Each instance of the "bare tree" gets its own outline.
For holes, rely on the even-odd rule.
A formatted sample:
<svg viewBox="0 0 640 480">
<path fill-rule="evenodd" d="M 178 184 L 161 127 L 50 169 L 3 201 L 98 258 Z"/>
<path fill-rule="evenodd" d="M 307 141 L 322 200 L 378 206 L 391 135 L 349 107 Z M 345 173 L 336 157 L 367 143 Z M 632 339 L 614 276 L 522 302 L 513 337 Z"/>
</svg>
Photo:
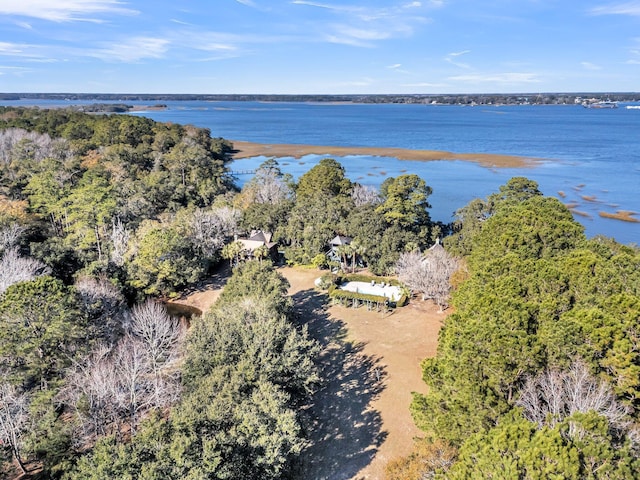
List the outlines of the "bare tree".
<svg viewBox="0 0 640 480">
<path fill-rule="evenodd" d="M 276 205 L 287 199 L 292 197 L 293 193 L 291 188 L 285 180 L 275 160 L 269 160 L 258 168 L 254 177 L 245 185 L 244 192 L 249 192 L 249 197 L 253 203 Z"/>
<path fill-rule="evenodd" d="M 142 345 L 144 349 L 149 369 L 153 378 L 153 402 L 155 406 L 162 406 L 173 402 L 177 393 L 177 381 L 173 381 L 175 376 L 174 362 L 178 359 L 180 346 L 184 336 L 184 331 L 179 320 L 169 315 L 165 307 L 159 303 L 149 299 L 144 304 L 134 306 L 132 313 L 131 332 Z"/>
<path fill-rule="evenodd" d="M 169 316 L 163 306 L 151 300 L 133 308 L 130 329 L 114 347 L 100 346 L 68 372 L 66 384 L 58 397 L 58 401 L 69 406 L 79 419 L 78 440 L 80 445 L 91 444 L 97 437 L 111 433 L 120 434 L 125 423 L 134 433 L 140 420 L 150 409 L 168 406 L 176 402 L 180 393 L 180 374 L 177 363 L 184 332 L 178 320 Z"/>
<path fill-rule="evenodd" d="M 25 392 L 20 392 L 13 386 L 7 383 L 2 383 L 0 386 L 0 445 L 7 446 L 18 464 L 23 474 L 27 473 L 24 462 L 21 456 L 21 451 L 23 447 L 22 435 L 27 431 L 28 415 L 28 400 Z"/>
<path fill-rule="evenodd" d="M 458 269 L 458 260 L 447 252 L 440 244 L 436 243 L 433 247 L 423 254 L 418 251 L 402 253 L 396 265 L 396 270 L 399 280 L 415 291 L 421 293 L 423 299 L 433 299 L 439 307 L 441 312 L 446 308 L 451 287 L 450 281 L 451 275 Z"/>
<path fill-rule="evenodd" d="M 375 188 L 371 186 L 363 185 L 356 183 L 353 188 L 351 194 L 353 200 L 356 207 L 360 207 L 366 205 L 375 205 L 381 203 L 381 199 L 379 191 Z"/>
<path fill-rule="evenodd" d="M 238 227 L 241 217 L 241 212 L 234 208 L 224 206 L 207 211 L 199 209 L 194 212 L 191 224 L 192 230 L 191 239 L 193 244 L 207 256 L 212 256 L 220 249 L 224 246 L 226 240 L 238 232 Z"/>
<path fill-rule="evenodd" d="M 16 283 L 31 280 L 41 275 L 49 273 L 50 269 L 43 263 L 38 260 L 20 256 L 17 248 L 13 247 L 5 251 L 0 262 L 0 293 L 2 293 L 10 286 Z"/>
<path fill-rule="evenodd" d="M 142 413 L 155 405 L 152 400 L 153 392 L 153 387 L 150 367 L 147 350 L 141 341 L 131 336 L 125 336 L 117 345 L 112 355 L 112 360 L 118 388 L 115 393 L 114 402 L 118 409 L 120 416 L 127 419 L 132 433 L 136 430 Z"/>
<path fill-rule="evenodd" d="M 103 345 L 98 347 L 89 355 L 83 359 L 67 374 L 64 388 L 59 393 L 57 398 L 59 402 L 68 405 L 78 418 L 76 441 L 78 447 L 82 448 L 94 441 L 96 437 L 106 435 L 111 432 L 110 427 L 117 433 L 120 425 L 116 401 L 118 394 L 118 380 L 111 356 L 111 349 L 107 346 Z"/>
<path fill-rule="evenodd" d="M 629 409 L 618 402 L 611 388 L 606 382 L 591 375 L 584 361 L 579 359 L 573 362 L 568 370 L 550 369 L 545 371 L 534 377 L 529 377 L 524 386 L 516 403 L 523 408 L 524 416 L 541 427 L 546 426 L 552 427 L 577 413 L 586 413 L 592 411 L 607 418 L 612 428 L 622 432 L 628 431 L 631 425 L 629 418 Z M 571 424 L 567 434 L 573 439 L 582 433 L 576 424 Z"/>
<path fill-rule="evenodd" d="M 119 217 L 112 219 L 112 228 L 110 238 L 112 246 L 111 255 L 111 261 L 118 266 L 124 266 L 125 254 L 127 250 L 130 237 L 131 237 L 131 233 L 121 221 Z"/>
<path fill-rule="evenodd" d="M 14 161 L 32 160 L 39 162 L 46 158 L 52 158 L 58 160 L 65 160 L 70 154 L 67 141 L 61 138 L 57 139 L 53 139 L 46 133 L 43 134 L 18 128 L 8 128 L 10 129 L 0 130 L 0 162 L 7 165 Z"/>
<path fill-rule="evenodd" d="M 15 246 L 23 232 L 24 232 L 25 228 L 15 222 L 0 228 L 0 253 L 1 253 Z"/>
</svg>

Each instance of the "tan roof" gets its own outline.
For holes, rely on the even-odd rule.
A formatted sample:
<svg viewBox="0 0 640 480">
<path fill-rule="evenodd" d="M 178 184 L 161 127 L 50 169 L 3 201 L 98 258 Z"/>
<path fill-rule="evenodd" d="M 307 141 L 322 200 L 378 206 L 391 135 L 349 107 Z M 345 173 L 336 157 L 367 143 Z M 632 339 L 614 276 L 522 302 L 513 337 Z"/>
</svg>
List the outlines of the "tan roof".
<svg viewBox="0 0 640 480">
<path fill-rule="evenodd" d="M 271 242 L 272 234 L 268 232 L 255 231 L 247 238 L 239 238 L 238 241 L 242 243 L 245 249 L 252 252 L 254 250 L 264 245 L 265 245 L 270 249 L 276 245 L 276 242 Z"/>
</svg>

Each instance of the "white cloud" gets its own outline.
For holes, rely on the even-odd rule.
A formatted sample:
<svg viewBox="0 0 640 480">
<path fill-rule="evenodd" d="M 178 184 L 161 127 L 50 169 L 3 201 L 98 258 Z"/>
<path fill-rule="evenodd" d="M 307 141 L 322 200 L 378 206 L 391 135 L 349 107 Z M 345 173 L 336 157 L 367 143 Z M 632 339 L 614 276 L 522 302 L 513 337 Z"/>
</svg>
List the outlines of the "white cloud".
<svg viewBox="0 0 640 480">
<path fill-rule="evenodd" d="M 251 0 L 237 0 L 235 1 L 245 6 L 254 7 L 255 9 L 256 5 L 255 2 L 254 2 Z"/>
<path fill-rule="evenodd" d="M 22 54 L 26 45 L 7 42 L 0 42 L 0 55 L 18 55 Z"/>
<path fill-rule="evenodd" d="M 585 62 L 581 62 L 581 66 L 586 69 L 589 70 L 593 71 L 600 70 L 603 68 L 591 62 L 583 61 Z"/>
<path fill-rule="evenodd" d="M 10 66 L 4 66 L 0 65 L 0 75 L 12 74 L 13 75 L 18 76 L 22 76 L 23 74 L 31 72 L 33 70 L 26 68 L 22 67 Z"/>
<path fill-rule="evenodd" d="M 597 7 L 592 8 L 589 12 L 593 15 L 621 15 L 640 16 L 640 1 L 629 1 L 631 2 L 604 5 Z"/>
<path fill-rule="evenodd" d="M 134 37 L 123 42 L 110 44 L 101 49 L 90 51 L 87 55 L 107 61 L 131 63 L 137 62 L 146 58 L 162 58 L 168 49 L 169 41 L 165 39 L 149 37 Z"/>
<path fill-rule="evenodd" d="M 383 7 L 370 7 L 342 4 L 338 5 L 307 0 L 292 0 L 290 4 L 319 8 L 326 10 L 328 15 L 333 15 L 337 20 L 329 20 L 323 24 L 322 19 L 314 19 L 313 28 L 319 32 L 319 37 L 328 42 L 363 47 L 371 47 L 380 41 L 400 37 L 408 37 L 412 35 L 418 25 L 428 23 L 428 19 L 420 15 L 419 9 L 424 9 L 423 3 L 416 1 L 402 5 Z"/>
<path fill-rule="evenodd" d="M 508 84 L 531 83 L 536 83 L 540 82 L 537 74 L 531 73 L 523 73 L 509 72 L 507 73 L 485 74 L 477 74 L 453 76 L 448 78 L 449 80 L 467 83 L 493 83 Z"/>
<path fill-rule="evenodd" d="M 0 56 L 11 57 L 18 57 L 24 60 L 33 61 L 46 61 L 46 55 L 44 52 L 47 48 L 42 46 L 22 43 L 0 42 Z"/>
<path fill-rule="evenodd" d="M 337 6 L 331 6 L 331 5 L 314 2 L 303 0 L 295 0 L 291 2 L 292 4 L 309 6 L 328 9 L 335 10 L 343 10 L 346 8 Z"/>
<path fill-rule="evenodd" d="M 419 83 L 404 84 L 400 86 L 405 87 L 415 88 L 417 87 L 426 88 L 443 88 L 448 87 L 448 84 L 444 83 L 437 83 L 421 82 L 417 82 Z"/>
<path fill-rule="evenodd" d="M 9 15 L 29 17 L 47 20 L 56 22 L 87 21 L 97 22 L 101 21 L 95 17 L 102 14 L 134 15 L 140 12 L 124 7 L 124 3 L 116 0 L 0 0 L 0 15 Z"/>
<path fill-rule="evenodd" d="M 470 50 L 466 50 L 462 51 L 449 53 L 445 58 L 445 61 L 459 68 L 468 69 L 472 67 L 465 63 L 455 60 L 456 58 L 467 54 L 471 52 Z"/>
</svg>

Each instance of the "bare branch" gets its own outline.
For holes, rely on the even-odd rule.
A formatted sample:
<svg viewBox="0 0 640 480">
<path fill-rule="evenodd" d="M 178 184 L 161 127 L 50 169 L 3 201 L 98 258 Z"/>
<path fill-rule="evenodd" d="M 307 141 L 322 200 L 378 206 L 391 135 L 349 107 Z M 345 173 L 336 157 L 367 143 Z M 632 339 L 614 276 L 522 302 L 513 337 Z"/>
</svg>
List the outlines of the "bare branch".
<svg viewBox="0 0 640 480">
<path fill-rule="evenodd" d="M 3 382 L 0 386 L 0 445 L 8 446 L 13 456 L 18 463 L 24 474 L 26 471 L 21 456 L 21 451 L 23 447 L 23 434 L 27 431 L 28 415 L 28 402 L 26 394 L 17 390 L 14 386 Z"/>
<path fill-rule="evenodd" d="M 610 386 L 605 382 L 590 374 L 586 365 L 582 360 L 576 360 L 568 370 L 551 369 L 527 380 L 516 403 L 523 408 L 525 417 L 540 427 L 547 426 L 552 427 L 577 413 L 594 412 L 607 418 L 612 428 L 625 432 L 630 428 L 629 409 L 618 402 Z M 569 436 L 574 437 L 580 435 L 580 430 L 573 424 L 569 430 Z"/>
<path fill-rule="evenodd" d="M 38 260 L 20 256 L 17 248 L 13 247 L 6 251 L 0 261 L 0 293 L 2 293 L 10 286 L 16 283 L 31 280 L 41 275 L 49 273 L 50 269 L 43 263 Z"/>
<path fill-rule="evenodd" d="M 440 306 L 441 310 L 446 307 L 451 287 L 450 281 L 451 275 L 458 269 L 458 260 L 452 256 L 440 245 L 436 245 L 423 254 L 418 251 L 403 253 L 396 264 L 396 270 L 399 280 L 413 290 L 422 294 L 423 299 L 432 299 Z"/>
<path fill-rule="evenodd" d="M 356 183 L 353 188 L 351 194 L 353 200 L 356 207 L 360 207 L 366 205 L 375 205 L 381 203 L 381 199 L 380 194 L 377 189 L 371 186 L 363 185 Z"/>
<path fill-rule="evenodd" d="M 110 236 L 112 246 L 111 257 L 111 261 L 116 265 L 120 266 L 124 265 L 124 259 L 128 246 L 131 233 L 121 221 L 119 217 L 112 220 L 112 230 Z"/>
<path fill-rule="evenodd" d="M 227 239 L 232 237 L 238 230 L 238 226 L 241 216 L 241 212 L 236 209 L 228 207 L 221 207 L 208 211 L 199 209 L 194 212 L 191 224 L 192 230 L 191 239 L 193 244 L 203 252 L 207 256 L 213 256 L 217 251 L 223 247 Z"/>
<path fill-rule="evenodd" d="M 20 237 L 25 230 L 26 229 L 17 223 L 14 222 L 1 228 L 0 229 L 0 253 L 13 247 L 16 245 Z"/>
</svg>

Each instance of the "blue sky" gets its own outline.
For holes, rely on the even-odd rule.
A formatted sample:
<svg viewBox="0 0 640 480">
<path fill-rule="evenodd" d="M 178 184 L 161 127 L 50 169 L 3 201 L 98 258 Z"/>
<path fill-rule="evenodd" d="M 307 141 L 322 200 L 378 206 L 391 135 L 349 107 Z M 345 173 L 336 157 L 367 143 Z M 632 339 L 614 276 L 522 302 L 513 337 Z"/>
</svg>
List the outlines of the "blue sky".
<svg viewBox="0 0 640 480">
<path fill-rule="evenodd" d="M 640 1 L 611 0 L 223 0 L 0 0 L 0 92 L 219 93 L 348 94 L 371 93 L 466 93 L 515 92 L 640 91 Z"/>
</svg>

